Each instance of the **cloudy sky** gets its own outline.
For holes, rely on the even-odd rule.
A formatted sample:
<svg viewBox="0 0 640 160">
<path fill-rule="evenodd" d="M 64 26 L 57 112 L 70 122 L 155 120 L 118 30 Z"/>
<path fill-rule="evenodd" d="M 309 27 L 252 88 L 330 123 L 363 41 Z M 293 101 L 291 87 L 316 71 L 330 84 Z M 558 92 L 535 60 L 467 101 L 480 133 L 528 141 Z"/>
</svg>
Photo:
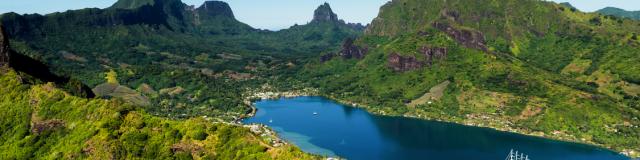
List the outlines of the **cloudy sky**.
<svg viewBox="0 0 640 160">
<path fill-rule="evenodd" d="M 313 14 L 313 10 L 319 5 L 325 2 L 330 3 L 335 12 L 343 19 L 349 22 L 368 23 L 378 14 L 378 8 L 389 0 L 222 0 L 229 3 L 234 11 L 237 19 L 254 27 L 273 30 L 285 28 L 294 24 L 303 24 L 309 21 Z M 2 0 L 0 3 L 0 13 L 13 12 L 22 13 L 38 13 L 43 14 L 90 7 L 105 8 L 116 2 L 116 0 Z M 628 10 L 640 10 L 640 0 L 551 0 L 558 2 L 569 2 L 581 10 L 586 11 L 594 11 L 609 6 L 621 8 Z M 201 4 L 206 0 L 181 0 L 185 3 L 196 6 Z"/>
</svg>

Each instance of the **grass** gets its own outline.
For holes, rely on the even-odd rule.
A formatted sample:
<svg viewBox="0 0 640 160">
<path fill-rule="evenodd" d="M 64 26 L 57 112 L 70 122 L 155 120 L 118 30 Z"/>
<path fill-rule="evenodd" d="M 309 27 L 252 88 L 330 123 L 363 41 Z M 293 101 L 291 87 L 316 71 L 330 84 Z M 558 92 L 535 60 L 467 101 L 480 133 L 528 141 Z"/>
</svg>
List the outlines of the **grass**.
<svg viewBox="0 0 640 160">
<path fill-rule="evenodd" d="M 451 82 L 449 81 L 445 81 L 431 88 L 429 91 L 419 98 L 411 101 L 407 106 L 412 107 L 414 107 L 418 105 L 429 104 L 434 103 L 431 101 L 437 101 L 441 99 L 443 97 L 444 93 L 444 92 L 447 87 Z"/>
</svg>

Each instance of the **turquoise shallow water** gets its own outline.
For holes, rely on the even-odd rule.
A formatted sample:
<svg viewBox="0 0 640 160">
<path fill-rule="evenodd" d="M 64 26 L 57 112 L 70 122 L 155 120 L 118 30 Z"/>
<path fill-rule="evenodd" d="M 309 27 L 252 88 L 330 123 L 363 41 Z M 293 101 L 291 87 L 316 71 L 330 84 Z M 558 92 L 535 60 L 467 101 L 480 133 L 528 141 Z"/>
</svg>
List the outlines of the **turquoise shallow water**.
<svg viewBox="0 0 640 160">
<path fill-rule="evenodd" d="M 611 151 L 587 145 L 564 142 L 498 131 L 491 129 L 459 125 L 455 124 L 421 120 L 409 118 L 379 116 L 370 114 L 364 110 L 342 105 L 321 97 L 298 97 L 296 98 L 285 98 L 274 100 L 266 100 L 255 102 L 258 109 L 256 116 L 244 120 L 244 123 L 258 123 L 268 125 L 276 131 L 280 137 L 298 146 L 306 152 L 330 156 L 337 156 L 355 160 L 396 159 L 438 159 L 452 160 L 461 159 L 500 160 L 505 159 L 511 148 L 526 153 L 533 160 L 622 160 L 628 158 Z"/>
</svg>

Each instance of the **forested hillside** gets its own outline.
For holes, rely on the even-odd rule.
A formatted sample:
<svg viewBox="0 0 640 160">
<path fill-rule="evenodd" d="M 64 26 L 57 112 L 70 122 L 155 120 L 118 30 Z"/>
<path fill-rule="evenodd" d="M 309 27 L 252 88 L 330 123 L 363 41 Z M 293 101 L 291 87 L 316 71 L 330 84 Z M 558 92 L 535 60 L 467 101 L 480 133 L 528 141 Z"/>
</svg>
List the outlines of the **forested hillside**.
<svg viewBox="0 0 640 160">
<path fill-rule="evenodd" d="M 0 130 L 4 131 L 0 135 L 0 158 L 5 159 L 135 159 L 139 158 L 150 159 L 305 159 L 315 159 L 317 158 L 303 153 L 295 147 L 288 145 L 276 147 L 271 146 L 269 139 L 250 132 L 248 128 L 220 123 L 213 123 L 203 118 L 196 118 L 180 121 L 171 120 L 150 115 L 141 109 L 118 100 L 87 99 L 73 96 L 55 87 L 52 83 L 27 85 L 22 83 L 26 79 L 12 69 L 0 66 L 0 92 L 4 93 L 0 97 Z"/>
<path fill-rule="evenodd" d="M 338 99 L 346 103 L 361 106 L 379 114 L 404 116 L 448 121 L 561 139 L 601 145 L 627 154 L 640 151 L 640 119 L 640 67 L 634 64 L 640 60 L 640 42 L 636 36 L 640 31 L 640 22 L 592 13 L 584 13 L 555 3 L 533 0 L 395 0 L 383 6 L 379 15 L 366 30 L 365 35 L 352 42 L 345 43 L 341 51 L 323 56 L 314 62 L 305 66 L 303 73 L 307 84 L 321 89 L 322 94 Z"/>
<path fill-rule="evenodd" d="M 595 12 L 600 13 L 606 15 L 616 16 L 622 18 L 628 18 L 636 20 L 640 20 L 640 11 L 627 11 L 623 9 L 612 7 L 606 7 Z"/>
<path fill-rule="evenodd" d="M 279 142 L 278 138 L 267 130 L 258 126 L 248 128 L 228 123 L 215 123 L 211 118 L 192 118 L 180 121 L 150 115 L 139 106 L 125 102 L 126 98 L 109 100 L 93 98 L 90 90 L 85 90 L 82 83 L 52 74 L 46 66 L 11 49 L 8 38 L 0 24 L 0 105 L 0 144 L 0 159 L 7 159 L 202 159 L 317 159 L 317 157 L 305 154 L 293 146 Z M 57 87 L 64 87 L 63 91 Z"/>
<path fill-rule="evenodd" d="M 198 7 L 189 6 L 178 0 L 121 0 L 111 7 L 104 9 L 83 9 L 45 15 L 20 15 L 8 12 L 0 17 L 0 21 L 5 27 L 13 43 L 13 47 L 21 53 L 50 65 L 54 73 L 68 76 L 89 85 L 99 97 L 124 99 L 128 102 L 145 107 L 150 113 L 177 118 L 208 115 L 228 119 L 235 119 L 249 111 L 249 106 L 244 104 L 242 95 L 248 88 L 258 88 L 263 84 L 276 72 L 287 72 L 304 64 L 307 58 L 329 49 L 336 48 L 346 37 L 356 37 L 362 33 L 364 27 L 339 20 L 328 4 L 323 5 L 316 14 L 334 15 L 334 19 L 314 20 L 308 24 L 295 26 L 276 32 L 255 29 L 236 20 L 230 7 L 225 2 L 215 1 L 208 1 Z"/>
</svg>

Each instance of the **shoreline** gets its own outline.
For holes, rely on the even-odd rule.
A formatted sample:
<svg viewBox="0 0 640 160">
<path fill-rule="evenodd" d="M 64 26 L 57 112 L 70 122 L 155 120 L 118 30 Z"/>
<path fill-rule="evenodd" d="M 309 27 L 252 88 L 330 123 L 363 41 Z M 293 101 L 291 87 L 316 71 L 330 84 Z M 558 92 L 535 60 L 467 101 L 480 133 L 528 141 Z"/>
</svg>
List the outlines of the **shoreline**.
<svg viewBox="0 0 640 160">
<path fill-rule="evenodd" d="M 441 119 L 439 118 L 432 118 L 425 116 L 416 116 L 407 114 L 403 115 L 399 115 L 387 114 L 383 111 L 379 111 L 376 109 L 363 105 L 346 100 L 341 100 L 333 96 L 318 94 L 317 89 L 310 89 L 315 92 L 305 92 L 306 89 L 302 90 L 281 92 L 255 92 L 253 96 L 245 97 L 245 104 L 251 108 L 251 112 L 242 116 L 240 120 L 249 117 L 255 116 L 258 109 L 253 103 L 257 100 L 273 100 L 283 98 L 308 97 L 314 96 L 323 97 L 342 105 L 349 107 L 360 108 L 374 115 L 411 118 L 438 122 L 451 123 L 465 126 L 485 128 L 492 129 L 498 131 L 524 135 L 529 136 L 571 143 L 575 143 L 587 145 L 609 150 L 615 153 L 623 155 L 633 160 L 639 158 L 640 158 L 640 152 L 632 149 L 624 149 L 621 151 L 615 150 L 608 146 L 589 141 L 572 138 L 573 135 L 571 135 L 564 133 L 553 134 L 553 136 L 548 136 L 551 134 L 545 134 L 541 132 L 533 132 L 511 127 L 509 126 L 510 122 L 505 123 L 503 127 L 497 126 L 491 126 L 497 124 L 492 124 L 491 122 L 474 119 L 465 119 L 461 121 Z M 263 95 L 261 96 L 255 96 L 257 95 Z"/>
<path fill-rule="evenodd" d="M 621 151 L 615 150 L 610 147 L 603 144 L 599 144 L 594 142 L 581 140 L 577 139 L 573 139 L 566 136 L 574 136 L 563 133 L 553 134 L 558 136 L 548 136 L 548 134 L 540 133 L 536 132 L 524 131 L 520 129 L 507 126 L 505 127 L 491 126 L 491 124 L 486 125 L 481 122 L 491 123 L 486 121 L 476 122 L 474 124 L 475 119 L 466 119 L 462 121 L 450 120 L 436 118 L 432 118 L 424 116 L 401 115 L 397 115 L 387 114 L 382 111 L 377 111 L 376 109 L 363 105 L 358 104 L 347 100 L 341 100 L 332 96 L 321 96 L 326 98 L 349 107 L 361 108 L 372 114 L 377 115 L 393 117 L 397 117 L 412 118 L 421 120 L 425 120 L 438 122 L 451 123 L 466 126 L 475 127 L 486 128 L 509 133 L 512 133 L 541 138 L 559 141 L 564 142 L 582 144 L 596 147 L 609 150 L 615 153 L 623 155 L 634 160 L 640 158 L 640 151 L 629 149 L 625 149 Z"/>
<path fill-rule="evenodd" d="M 243 115 L 233 123 L 237 124 L 250 129 L 254 133 L 258 134 L 258 132 L 254 132 L 255 128 L 258 127 L 264 132 L 260 135 L 266 134 L 277 139 L 273 141 L 273 147 L 278 147 L 283 145 L 290 144 L 295 145 L 287 140 L 280 137 L 277 132 L 270 127 L 266 125 L 260 124 L 243 124 L 241 121 L 244 119 L 255 116 L 258 110 L 254 103 L 255 101 L 262 100 L 273 100 L 283 98 L 307 97 L 314 96 L 320 96 L 319 94 L 315 94 L 318 91 L 315 89 L 311 89 L 307 88 L 302 90 L 295 91 L 277 92 L 254 92 L 249 95 L 244 97 L 243 103 L 251 108 L 250 112 Z M 339 157 L 329 157 L 318 155 L 322 157 L 326 160 L 343 160 Z M 312 152 L 307 154 L 313 154 Z M 310 93 L 316 92 L 313 94 Z"/>
</svg>

